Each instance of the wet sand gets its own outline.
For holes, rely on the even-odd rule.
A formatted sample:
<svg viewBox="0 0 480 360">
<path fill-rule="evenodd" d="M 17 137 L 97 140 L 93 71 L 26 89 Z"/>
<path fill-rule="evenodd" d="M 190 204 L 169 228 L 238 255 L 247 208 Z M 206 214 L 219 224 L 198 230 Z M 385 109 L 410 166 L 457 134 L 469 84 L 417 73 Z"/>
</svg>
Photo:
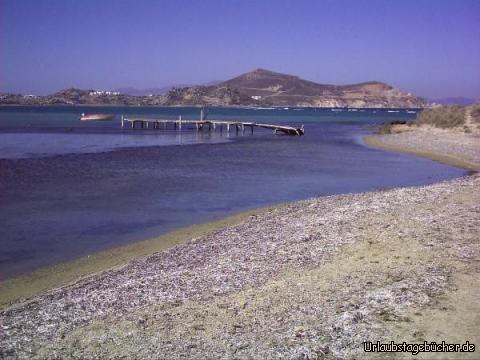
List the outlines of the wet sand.
<svg viewBox="0 0 480 360">
<path fill-rule="evenodd" d="M 346 358 L 350 357 L 371 358 L 373 354 L 363 353 L 363 341 L 402 342 L 442 341 L 463 343 L 468 340 L 480 347 L 480 245 L 478 233 L 480 226 L 480 175 L 473 175 L 430 185 L 347 195 L 326 196 L 250 213 L 233 224 L 224 224 L 204 233 L 195 233 L 189 241 L 166 250 L 134 259 L 125 265 L 84 277 L 77 281 L 4 308 L 0 315 L 3 328 L 0 343 L 2 357 L 48 358 L 63 357 L 85 358 L 148 357 L 171 358 Z M 410 132 L 395 139 L 395 149 L 439 156 L 452 155 L 469 169 L 479 169 L 479 163 L 468 154 L 475 154 L 475 143 L 462 142 L 456 149 L 447 139 L 437 141 L 435 151 L 424 145 L 430 142 L 429 133 Z M 477 353 L 448 354 L 449 358 L 479 358 Z M 376 137 L 387 147 L 390 137 Z M 398 357 L 411 357 L 411 354 L 394 354 Z"/>
</svg>

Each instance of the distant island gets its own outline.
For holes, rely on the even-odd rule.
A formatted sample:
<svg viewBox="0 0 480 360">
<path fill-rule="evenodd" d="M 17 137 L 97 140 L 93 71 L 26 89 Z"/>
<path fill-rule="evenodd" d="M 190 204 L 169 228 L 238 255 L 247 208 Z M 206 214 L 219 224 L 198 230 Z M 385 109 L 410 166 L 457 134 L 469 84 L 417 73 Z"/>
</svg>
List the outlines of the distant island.
<svg viewBox="0 0 480 360">
<path fill-rule="evenodd" d="M 385 83 L 373 81 L 349 85 L 340 85 L 320 84 L 291 75 L 284 74 L 262 69 L 257 69 L 229 80 L 212 85 L 204 85 L 173 88 L 163 95 L 154 94 L 137 96 L 123 93 L 119 91 L 84 90 L 75 88 L 65 89 L 51 95 L 43 96 L 4 93 L 0 94 L 0 105 L 115 105 L 138 106 L 254 106 L 258 107 L 279 106 L 312 107 L 392 108 L 424 108 L 427 104 L 425 100 L 410 93 L 403 92 Z"/>
</svg>

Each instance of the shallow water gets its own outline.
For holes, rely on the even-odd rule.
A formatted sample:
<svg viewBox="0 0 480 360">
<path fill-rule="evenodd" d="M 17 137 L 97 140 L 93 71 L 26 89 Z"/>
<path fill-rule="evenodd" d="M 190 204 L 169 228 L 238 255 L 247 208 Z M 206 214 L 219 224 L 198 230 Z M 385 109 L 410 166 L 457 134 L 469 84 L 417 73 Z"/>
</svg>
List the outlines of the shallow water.
<svg viewBox="0 0 480 360">
<path fill-rule="evenodd" d="M 212 220 L 247 209 L 315 196 L 430 183 L 463 175 L 466 171 L 417 157 L 372 149 L 361 144 L 360 137 L 368 131 L 367 126 L 387 120 L 412 118 L 407 112 L 391 113 L 384 111 L 342 111 L 290 109 L 286 110 L 210 109 L 209 119 L 231 119 L 296 125 L 305 124 L 305 137 L 276 136 L 265 130 L 242 133 L 198 133 L 187 130 L 180 134 L 172 130 L 119 130 L 119 115 L 113 123 L 80 123 L 77 118 L 80 112 L 100 112 L 91 108 L 63 107 L 34 109 L 16 108 L 0 109 L 0 224 L 2 243 L 0 250 L 0 264 L 3 277 L 13 276 L 42 266 L 67 260 L 101 250 L 152 237 L 179 227 Z M 184 119 L 198 117 L 198 108 L 102 108 L 101 112 L 175 118 L 180 114 Z"/>
</svg>

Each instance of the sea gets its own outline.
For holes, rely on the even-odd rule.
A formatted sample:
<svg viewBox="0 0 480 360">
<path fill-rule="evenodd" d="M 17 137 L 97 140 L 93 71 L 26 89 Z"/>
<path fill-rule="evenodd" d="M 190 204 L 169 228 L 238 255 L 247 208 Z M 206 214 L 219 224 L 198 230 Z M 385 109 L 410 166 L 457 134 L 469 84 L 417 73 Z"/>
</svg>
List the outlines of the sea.
<svg viewBox="0 0 480 360">
<path fill-rule="evenodd" d="M 243 108 L 208 108 L 208 119 L 249 121 L 305 127 L 305 136 L 276 135 L 271 130 L 261 129 L 242 131 L 196 131 L 183 126 L 181 132 L 172 128 L 160 129 L 121 128 L 121 116 L 163 119 L 199 119 L 201 109 L 193 107 L 95 107 L 71 106 L 31 107 L 9 106 L 0 108 L 0 277 L 4 279 L 33 271 L 41 267 L 70 260 L 104 250 L 151 238 L 181 227 L 211 221 L 246 210 L 297 200 L 320 196 L 427 184 L 465 175 L 467 171 L 419 157 L 371 148 L 363 143 L 362 138 L 385 121 L 412 121 L 416 115 L 416 109 Z M 109 122 L 83 122 L 79 120 L 80 113 L 115 113 L 114 121 Z"/>
</svg>

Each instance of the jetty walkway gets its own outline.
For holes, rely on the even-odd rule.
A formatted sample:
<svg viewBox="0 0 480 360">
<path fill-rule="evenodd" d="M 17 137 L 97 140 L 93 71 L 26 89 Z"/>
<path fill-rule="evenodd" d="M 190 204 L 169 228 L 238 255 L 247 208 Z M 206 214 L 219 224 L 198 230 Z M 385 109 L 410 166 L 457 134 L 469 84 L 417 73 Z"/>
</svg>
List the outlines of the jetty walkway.
<svg viewBox="0 0 480 360">
<path fill-rule="evenodd" d="M 181 115 L 178 120 L 174 120 L 145 118 L 127 118 L 122 115 L 121 122 L 121 127 L 125 129 L 125 127 L 134 129 L 139 127 L 145 129 L 167 129 L 168 125 L 173 126 L 174 129 L 180 131 L 184 128 L 188 127 L 201 131 L 205 130 L 212 131 L 216 131 L 217 127 L 221 132 L 225 128 L 228 133 L 234 128 L 237 133 L 240 131 L 244 132 L 248 127 L 253 135 L 253 133 L 255 127 L 259 128 L 270 129 L 277 134 L 283 134 L 297 136 L 304 135 L 304 127 L 296 128 L 291 126 L 279 125 L 265 124 L 253 122 L 231 121 L 223 120 L 182 120 Z"/>
</svg>

